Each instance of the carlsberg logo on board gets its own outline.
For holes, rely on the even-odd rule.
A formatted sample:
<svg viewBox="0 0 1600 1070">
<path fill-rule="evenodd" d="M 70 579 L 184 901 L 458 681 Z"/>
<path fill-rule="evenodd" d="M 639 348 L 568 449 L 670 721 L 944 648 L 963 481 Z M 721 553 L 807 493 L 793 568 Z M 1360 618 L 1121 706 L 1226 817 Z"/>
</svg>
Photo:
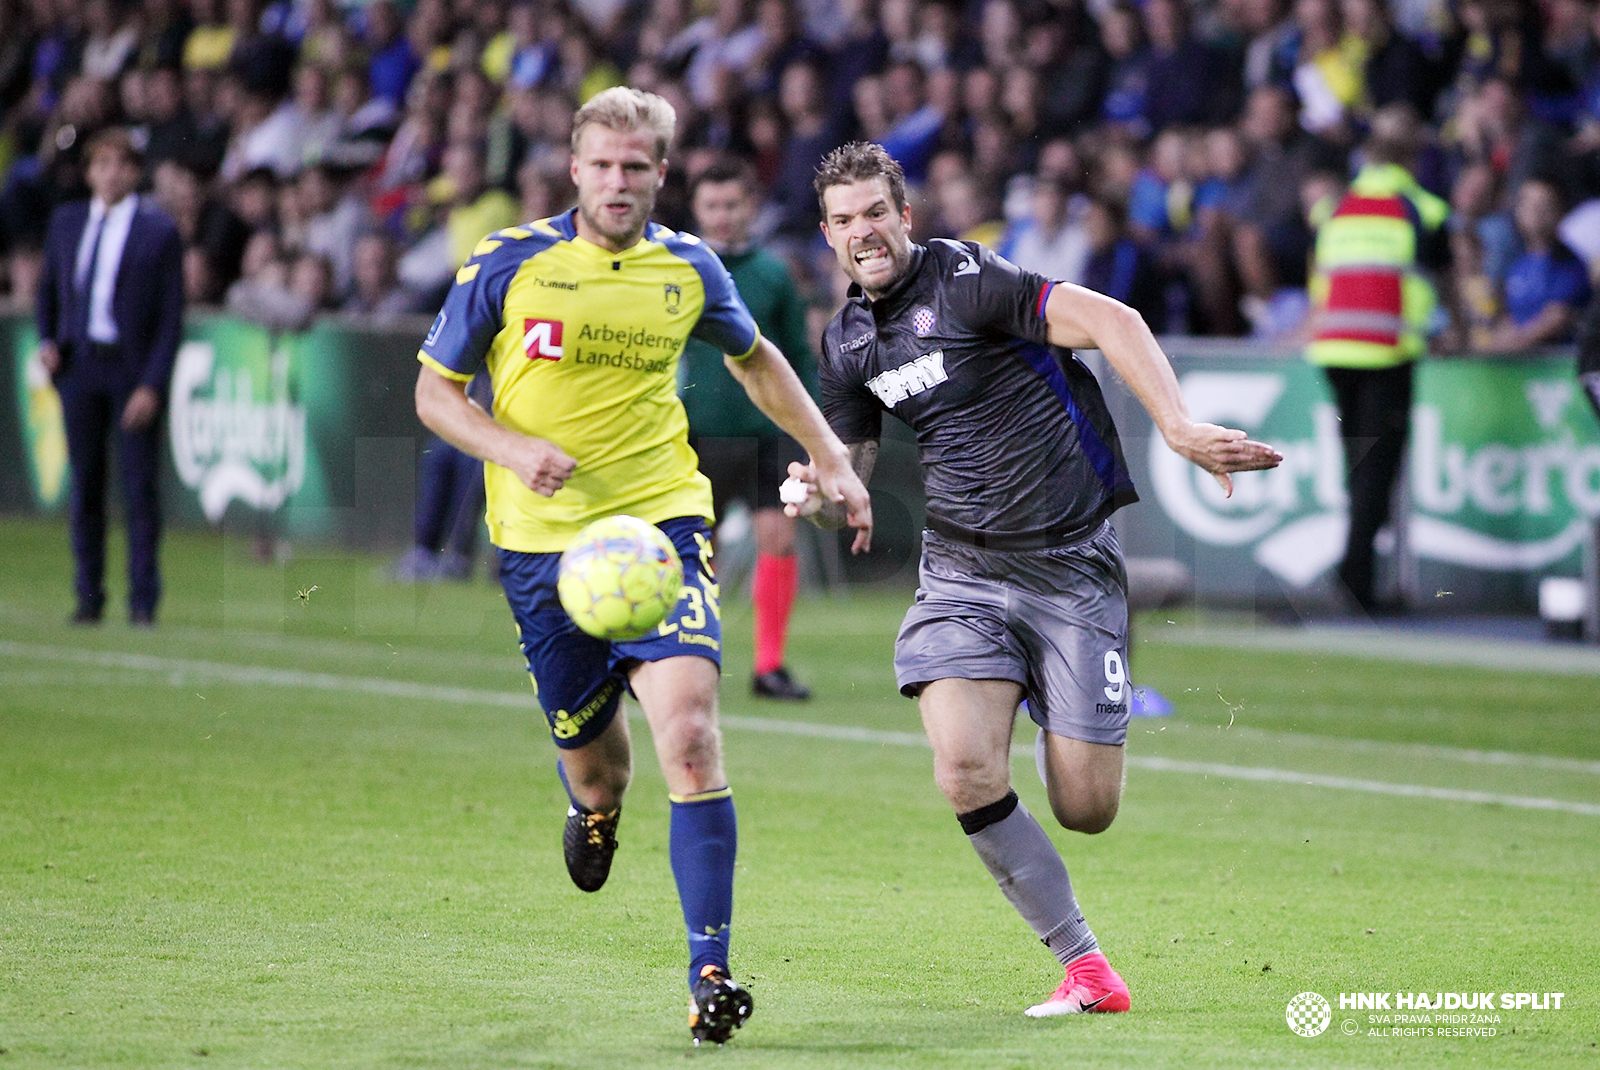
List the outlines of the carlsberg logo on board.
<svg viewBox="0 0 1600 1070">
<path fill-rule="evenodd" d="M 1252 546 L 1254 561 L 1294 586 L 1306 586 L 1341 558 L 1346 526 L 1342 451 L 1334 406 L 1306 390 L 1285 400 L 1292 376 L 1286 371 L 1264 373 L 1196 372 L 1184 376 L 1180 384 L 1192 419 L 1242 428 L 1271 442 L 1284 456 L 1282 465 L 1266 472 L 1236 473 L 1232 498 L 1225 496 L 1215 479 L 1169 450 L 1158 435 L 1151 438 L 1149 460 L 1156 497 L 1175 524 L 1201 542 L 1217 546 Z"/>
<path fill-rule="evenodd" d="M 1409 533 L 1418 555 L 1483 569 L 1536 570 L 1561 561 L 1582 544 L 1589 517 L 1600 516 L 1600 443 L 1578 438 L 1588 411 L 1573 379 L 1529 378 L 1520 392 L 1490 395 L 1502 409 L 1498 430 L 1515 445 L 1483 435 L 1450 435 L 1446 427 L 1462 423 L 1463 412 L 1452 413 L 1454 398 L 1444 397 L 1439 405 L 1421 404 L 1413 410 L 1410 475 L 1413 509 Z M 1481 411 L 1491 408 L 1480 395 L 1474 406 Z"/>
<path fill-rule="evenodd" d="M 234 499 L 260 511 L 275 511 L 303 485 L 306 459 L 306 411 L 292 398 L 289 386 L 289 353 L 275 349 L 266 360 L 220 356 L 215 345 L 207 341 L 189 341 L 179 349 L 173 373 L 170 408 L 170 430 L 175 468 L 183 484 L 196 492 L 205 517 L 218 522 Z"/>
<path fill-rule="evenodd" d="M 1600 516 L 1600 450 L 1590 416 L 1568 372 L 1508 364 L 1452 365 L 1434 369 L 1413 410 L 1407 474 L 1412 494 L 1407 536 L 1417 556 L 1485 570 L 1534 570 L 1559 562 L 1580 545 L 1588 516 Z M 1293 586 L 1305 587 L 1341 559 L 1347 526 L 1343 449 L 1338 418 L 1315 369 L 1303 366 L 1271 372 L 1193 372 L 1180 380 L 1193 419 L 1240 427 L 1278 447 L 1285 459 L 1277 470 L 1234 475 L 1234 496 L 1226 498 L 1213 478 L 1168 450 L 1158 435 L 1151 440 L 1149 459 L 1156 497 L 1176 525 L 1204 544 L 1250 548 L 1255 562 Z"/>
</svg>

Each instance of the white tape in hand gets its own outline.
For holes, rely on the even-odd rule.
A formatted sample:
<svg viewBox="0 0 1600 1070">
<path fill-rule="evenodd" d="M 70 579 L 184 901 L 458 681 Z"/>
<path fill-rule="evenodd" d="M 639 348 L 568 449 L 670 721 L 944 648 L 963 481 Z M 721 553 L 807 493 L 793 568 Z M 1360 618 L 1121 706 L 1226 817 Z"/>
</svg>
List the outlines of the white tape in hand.
<svg viewBox="0 0 1600 1070">
<path fill-rule="evenodd" d="M 779 491 L 780 501 L 785 504 L 802 505 L 810 495 L 806 484 L 800 480 L 790 476 L 781 485 Z"/>
</svg>

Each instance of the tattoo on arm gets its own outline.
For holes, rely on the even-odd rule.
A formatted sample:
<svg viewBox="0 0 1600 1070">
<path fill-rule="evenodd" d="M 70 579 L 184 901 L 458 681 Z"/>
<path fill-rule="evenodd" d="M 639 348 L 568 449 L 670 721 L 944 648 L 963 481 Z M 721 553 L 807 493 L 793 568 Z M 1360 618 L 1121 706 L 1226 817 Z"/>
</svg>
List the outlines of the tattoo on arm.
<svg viewBox="0 0 1600 1070">
<path fill-rule="evenodd" d="M 847 448 L 853 469 L 863 485 L 867 484 L 874 468 L 879 448 L 879 440 L 868 440 L 849 444 Z M 819 527 L 832 530 L 844 527 L 847 521 L 847 511 L 844 503 L 825 502 L 820 511 L 812 518 Z"/>
</svg>

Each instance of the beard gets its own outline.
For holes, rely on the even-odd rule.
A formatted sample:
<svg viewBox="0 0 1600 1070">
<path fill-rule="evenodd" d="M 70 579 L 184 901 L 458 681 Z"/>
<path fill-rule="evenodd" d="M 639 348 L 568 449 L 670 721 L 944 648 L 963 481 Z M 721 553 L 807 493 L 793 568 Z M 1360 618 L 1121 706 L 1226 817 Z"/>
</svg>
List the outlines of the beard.
<svg viewBox="0 0 1600 1070">
<path fill-rule="evenodd" d="M 634 203 L 632 209 L 621 222 L 612 216 L 599 210 L 603 207 L 603 203 L 592 206 L 580 203 L 579 211 L 587 225 L 600 235 L 619 246 L 630 243 L 630 239 L 637 239 L 643 232 L 646 220 L 653 209 L 653 197 L 639 197 Z"/>
<path fill-rule="evenodd" d="M 904 276 L 910 264 L 909 242 L 903 248 L 897 249 L 893 243 L 886 242 L 880 247 L 885 249 L 887 273 L 864 277 L 851 252 L 840 263 L 847 276 L 871 299 L 875 299 L 894 287 Z"/>
</svg>

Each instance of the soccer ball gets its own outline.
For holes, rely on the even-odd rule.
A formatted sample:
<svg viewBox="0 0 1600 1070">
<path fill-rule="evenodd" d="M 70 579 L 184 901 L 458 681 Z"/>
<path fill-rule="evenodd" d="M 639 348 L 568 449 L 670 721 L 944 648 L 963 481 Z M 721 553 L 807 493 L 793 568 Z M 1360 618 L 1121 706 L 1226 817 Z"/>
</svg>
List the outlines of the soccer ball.
<svg viewBox="0 0 1600 1070">
<path fill-rule="evenodd" d="M 558 574 L 558 597 L 569 616 L 584 632 L 607 641 L 639 638 L 659 624 L 677 601 L 683 578 L 682 563 L 669 538 L 657 526 L 629 515 L 617 515 L 590 523 L 571 542 L 560 558 Z"/>
</svg>

